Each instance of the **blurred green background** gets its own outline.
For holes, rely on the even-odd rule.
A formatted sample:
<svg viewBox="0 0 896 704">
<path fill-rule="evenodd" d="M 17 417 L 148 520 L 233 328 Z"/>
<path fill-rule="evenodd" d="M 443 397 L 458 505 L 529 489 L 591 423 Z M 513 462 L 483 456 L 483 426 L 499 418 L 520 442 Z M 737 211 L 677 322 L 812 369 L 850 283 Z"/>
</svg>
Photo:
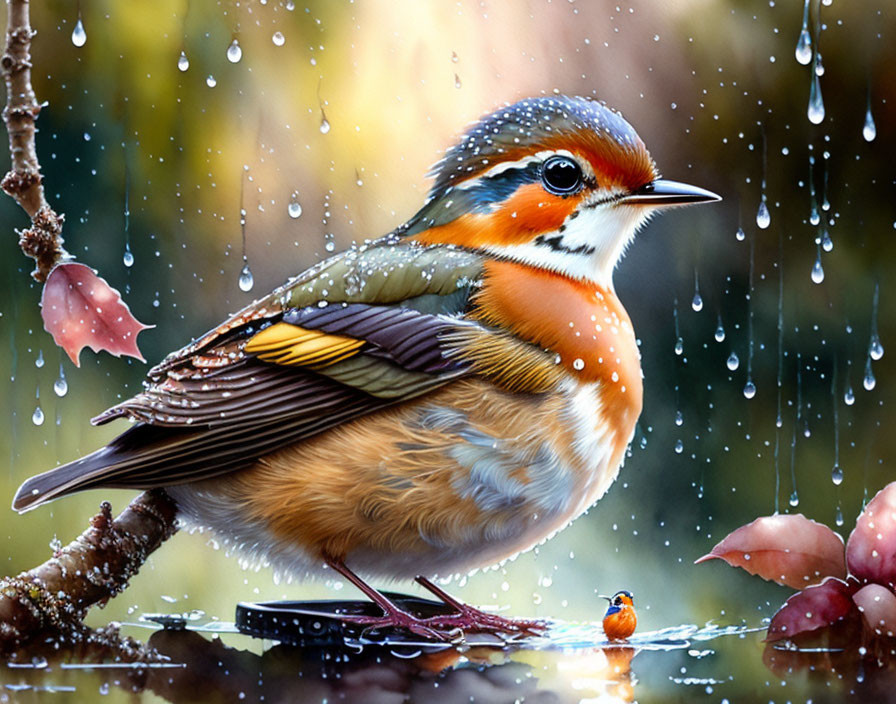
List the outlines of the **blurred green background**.
<svg viewBox="0 0 896 704">
<path fill-rule="evenodd" d="M 594 96 L 621 110 L 644 139 L 665 176 L 710 188 L 726 198 L 721 205 L 670 212 L 647 226 L 616 273 L 616 284 L 642 343 L 646 403 L 630 458 L 610 493 L 567 531 L 517 560 L 451 587 L 469 602 L 508 606 L 513 613 L 576 619 L 598 619 L 606 605 L 595 594 L 633 589 L 644 630 L 708 620 L 759 625 L 790 592 L 719 564 L 691 565 L 728 532 L 762 514 L 800 511 L 847 534 L 865 498 L 894 478 L 892 420 L 896 326 L 896 196 L 892 158 L 896 151 L 896 13 L 890 0 L 820 5 L 825 120 L 817 126 L 806 119 L 812 69 L 794 59 L 804 5 L 796 0 L 706 0 L 655 2 L 420 2 L 413 0 L 338 2 L 87 2 L 33 3 L 35 91 L 47 104 L 39 120 L 38 149 L 51 204 L 66 215 L 67 249 L 119 287 L 139 320 L 157 326 L 139 337 L 150 364 L 323 256 L 331 238 L 337 248 L 385 233 L 414 213 L 429 187 L 424 173 L 468 123 L 504 102 L 551 91 Z M 2 412 L 0 495 L 8 501 L 24 478 L 99 447 L 124 426 L 90 427 L 88 418 L 140 389 L 145 365 L 85 351 L 78 370 L 55 348 L 39 319 L 39 291 L 13 232 L 28 221 L 10 199 L 0 199 L 0 323 Z M 91 623 L 133 619 L 137 612 L 200 610 L 229 620 L 239 599 L 320 597 L 355 592 L 341 584 L 274 585 L 270 571 L 245 572 L 201 535 L 179 534 L 155 555 L 127 591 L 91 617 Z M 15 573 L 47 558 L 53 538 L 66 542 L 81 531 L 103 498 L 122 509 L 131 493 L 91 491 L 20 516 L 0 510 L 0 572 Z M 881 285 L 877 324 L 886 355 L 870 364 L 877 385 L 864 389 L 875 286 Z M 248 294 L 237 287 L 243 253 L 240 225 L 241 184 L 246 212 L 245 251 L 256 283 Z M 810 224 L 810 156 L 822 225 Z M 772 221 L 766 230 L 756 227 L 763 183 Z M 862 137 L 868 105 L 877 127 L 873 142 Z M 87 41 L 79 48 L 71 39 L 80 12 Z M 820 251 L 825 280 L 817 285 L 809 276 Z M 810 31 L 817 40 L 818 2 L 811 0 Z M 53 391 L 61 367 L 69 388 L 63 397 Z M 826 227 L 834 246 L 829 253 L 816 244 Z M 844 469 L 842 485 L 831 482 L 835 461 Z M 743 395 L 748 376 L 756 383 L 755 398 Z M 697 281 L 703 309 L 692 305 Z M 735 371 L 726 362 L 733 351 L 740 360 Z M 779 303 L 784 321 L 779 355 Z M 719 319 L 726 337 L 715 341 Z"/>
</svg>

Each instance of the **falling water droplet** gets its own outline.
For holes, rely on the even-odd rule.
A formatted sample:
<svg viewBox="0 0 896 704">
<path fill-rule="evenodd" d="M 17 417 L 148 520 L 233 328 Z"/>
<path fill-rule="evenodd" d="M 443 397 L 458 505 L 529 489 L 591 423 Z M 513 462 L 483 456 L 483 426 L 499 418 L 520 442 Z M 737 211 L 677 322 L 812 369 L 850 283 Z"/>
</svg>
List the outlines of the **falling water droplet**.
<svg viewBox="0 0 896 704">
<path fill-rule="evenodd" d="M 72 44 L 77 47 L 83 47 L 85 44 L 87 39 L 87 35 L 83 25 L 80 14 L 71 35 Z"/>
<path fill-rule="evenodd" d="M 824 75 L 825 69 L 822 61 L 822 57 L 820 53 L 817 53 L 814 68 L 815 74 L 820 77 Z"/>
<path fill-rule="evenodd" d="M 721 316 L 719 316 L 716 330 L 714 334 L 714 339 L 718 342 L 723 342 L 726 336 L 722 321 Z"/>
<path fill-rule="evenodd" d="M 748 379 L 743 389 L 743 393 L 746 399 L 750 399 L 754 398 L 756 394 L 756 388 L 755 384 L 752 379 Z"/>
<path fill-rule="evenodd" d="M 232 42 L 228 47 L 226 53 L 227 59 L 232 63 L 238 63 L 242 57 L 242 49 L 237 39 L 233 38 Z"/>
<path fill-rule="evenodd" d="M 821 259 L 821 252 L 819 247 L 816 259 L 811 271 L 811 280 L 816 284 L 820 284 L 824 281 L 825 275 Z"/>
<path fill-rule="evenodd" d="M 678 439 L 674 447 L 674 451 L 678 454 L 682 453 L 684 448 L 682 440 Z"/>
<path fill-rule="evenodd" d="M 39 404 L 35 409 L 32 415 L 32 421 L 35 426 L 40 426 L 44 423 L 45 417 L 44 413 Z"/>
<path fill-rule="evenodd" d="M 326 117 L 325 113 L 321 109 L 321 119 L 319 129 L 322 134 L 326 134 L 330 131 L 331 127 L 329 122 Z"/>
<path fill-rule="evenodd" d="M 855 401 L 855 395 L 852 386 L 848 382 L 846 389 L 844 393 L 844 403 L 849 406 L 853 405 Z"/>
<path fill-rule="evenodd" d="M 767 229 L 770 225 L 771 217 L 765 200 L 762 200 L 759 205 L 757 212 L 756 219 L 757 226 L 761 229 Z"/>
<path fill-rule="evenodd" d="M 54 391 L 58 397 L 62 397 L 66 395 L 68 391 L 68 385 L 62 364 L 60 362 L 59 376 L 54 383 Z"/>
<path fill-rule="evenodd" d="M 863 386 L 866 391 L 872 391 L 876 385 L 876 379 L 873 372 L 870 355 L 866 363 L 865 371 L 863 381 Z"/>
<path fill-rule="evenodd" d="M 817 125 L 823 121 L 825 116 L 825 109 L 821 89 L 819 77 L 815 72 L 813 72 L 808 106 L 807 111 L 807 115 L 810 122 Z"/>
<path fill-rule="evenodd" d="M 884 348 L 880 340 L 879 335 L 875 332 L 872 336 L 869 348 L 869 356 L 875 361 L 880 360 L 884 354 Z"/>
<path fill-rule="evenodd" d="M 866 142 L 871 142 L 875 139 L 877 134 L 876 125 L 873 118 L 870 105 L 869 105 L 867 109 L 862 134 Z"/>
<path fill-rule="evenodd" d="M 254 287 L 254 278 L 247 261 L 244 264 L 241 270 L 238 282 L 239 288 L 244 292 L 248 292 Z"/>
<path fill-rule="evenodd" d="M 811 36 L 808 29 L 809 11 L 809 0 L 805 0 L 802 25 L 801 30 L 795 50 L 795 56 L 797 61 L 803 65 L 808 65 L 812 58 L 811 40 Z"/>
<path fill-rule="evenodd" d="M 692 309 L 696 312 L 700 312 L 703 308 L 703 300 L 699 292 L 700 291 L 696 291 L 693 298 L 692 303 Z"/>
<path fill-rule="evenodd" d="M 832 470 L 831 477 L 832 481 L 834 485 L 839 486 L 843 481 L 843 471 L 839 464 L 835 464 Z"/>
<path fill-rule="evenodd" d="M 675 425 L 678 426 L 682 426 L 684 421 L 683 414 L 681 410 L 677 410 L 676 412 L 675 419 Z"/>
<path fill-rule="evenodd" d="M 790 507 L 794 507 L 798 506 L 799 500 L 798 493 L 795 491 L 793 491 L 790 496 L 789 501 Z"/>
<path fill-rule="evenodd" d="M 456 89 L 460 89 L 462 87 L 462 83 L 460 78 L 458 74 L 456 72 L 454 76 L 455 80 L 454 84 Z"/>
<path fill-rule="evenodd" d="M 736 239 L 739 241 L 743 241 L 745 238 L 745 232 L 742 227 L 738 227 L 737 231 L 736 232 Z"/>
<path fill-rule="evenodd" d="M 682 355 L 684 350 L 683 347 L 683 340 L 680 336 L 676 341 L 674 349 L 676 355 Z"/>
<path fill-rule="evenodd" d="M 731 371 L 734 371 L 738 369 L 740 361 L 738 355 L 733 350 L 726 361 L 727 368 Z"/>
<path fill-rule="evenodd" d="M 298 192 L 293 193 L 292 198 L 288 205 L 288 214 L 290 218 L 296 219 L 300 217 L 302 213 L 302 207 L 298 199 Z"/>
<path fill-rule="evenodd" d="M 128 243 L 126 243 L 125 250 L 123 254 L 123 262 L 124 266 L 129 268 L 133 266 L 134 262 L 134 257 Z"/>
<path fill-rule="evenodd" d="M 272 36 L 272 41 L 275 46 L 283 46 L 285 43 L 285 37 L 281 31 L 275 31 Z"/>
<path fill-rule="evenodd" d="M 842 508 L 838 505 L 836 512 L 835 519 L 835 524 L 838 526 L 843 526 L 844 522 L 844 516 L 843 518 Z"/>
<path fill-rule="evenodd" d="M 824 228 L 822 235 L 820 244 L 822 248 L 825 252 L 831 252 L 834 246 L 833 241 L 827 228 Z"/>
<path fill-rule="evenodd" d="M 206 80 L 207 86 L 211 88 L 214 88 L 217 84 L 217 82 L 213 75 L 209 74 Z"/>
<path fill-rule="evenodd" d="M 190 64 L 189 60 L 184 51 L 182 50 L 178 59 L 177 64 L 178 69 L 182 72 L 186 72 L 189 68 Z"/>
<path fill-rule="evenodd" d="M 40 350 L 38 356 L 35 361 L 35 365 L 37 368 L 41 368 L 44 366 L 45 362 L 42 350 Z"/>
<path fill-rule="evenodd" d="M 820 216 L 814 194 L 813 193 L 809 219 L 811 225 L 816 226 L 820 223 Z"/>
</svg>

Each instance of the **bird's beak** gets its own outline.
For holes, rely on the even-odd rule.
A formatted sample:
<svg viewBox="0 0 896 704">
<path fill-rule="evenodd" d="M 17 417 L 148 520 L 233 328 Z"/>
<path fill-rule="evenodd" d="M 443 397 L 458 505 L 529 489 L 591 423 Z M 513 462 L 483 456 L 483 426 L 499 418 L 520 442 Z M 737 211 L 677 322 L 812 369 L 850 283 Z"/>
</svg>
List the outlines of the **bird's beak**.
<svg viewBox="0 0 896 704">
<path fill-rule="evenodd" d="M 605 599 L 609 602 L 612 602 L 612 597 L 610 596 L 602 595 L 598 595 L 600 599 L 601 598 Z"/>
<path fill-rule="evenodd" d="M 658 179 L 643 186 L 620 200 L 622 203 L 641 206 L 662 207 L 677 206 L 719 201 L 722 197 L 712 192 L 689 184 L 663 179 Z"/>
</svg>

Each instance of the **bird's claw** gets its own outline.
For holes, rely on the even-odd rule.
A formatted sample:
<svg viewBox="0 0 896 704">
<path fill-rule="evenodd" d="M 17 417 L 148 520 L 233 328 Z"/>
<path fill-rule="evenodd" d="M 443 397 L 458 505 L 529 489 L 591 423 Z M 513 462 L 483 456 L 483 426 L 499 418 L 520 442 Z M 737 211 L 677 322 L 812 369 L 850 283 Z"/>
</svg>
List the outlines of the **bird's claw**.
<svg viewBox="0 0 896 704">
<path fill-rule="evenodd" d="M 464 631 L 457 625 L 449 623 L 443 623 L 436 618 L 423 619 L 403 611 L 393 611 L 380 616 L 340 615 L 340 620 L 344 622 L 364 626 L 363 633 L 383 628 L 402 629 L 431 641 L 454 644 L 463 642 Z"/>
</svg>

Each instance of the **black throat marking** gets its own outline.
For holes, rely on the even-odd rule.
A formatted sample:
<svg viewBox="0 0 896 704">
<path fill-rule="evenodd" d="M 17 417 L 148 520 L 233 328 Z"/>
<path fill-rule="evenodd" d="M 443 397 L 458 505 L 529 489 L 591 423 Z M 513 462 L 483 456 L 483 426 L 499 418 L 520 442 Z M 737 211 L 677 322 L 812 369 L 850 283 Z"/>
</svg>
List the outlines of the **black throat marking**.
<svg viewBox="0 0 896 704">
<path fill-rule="evenodd" d="M 562 234 L 557 234 L 549 237 L 544 235 L 537 236 L 533 242 L 537 245 L 541 245 L 549 247 L 552 251 L 576 255 L 582 254 L 587 255 L 592 255 L 596 249 L 592 246 L 584 243 L 574 248 L 564 245 Z"/>
</svg>

